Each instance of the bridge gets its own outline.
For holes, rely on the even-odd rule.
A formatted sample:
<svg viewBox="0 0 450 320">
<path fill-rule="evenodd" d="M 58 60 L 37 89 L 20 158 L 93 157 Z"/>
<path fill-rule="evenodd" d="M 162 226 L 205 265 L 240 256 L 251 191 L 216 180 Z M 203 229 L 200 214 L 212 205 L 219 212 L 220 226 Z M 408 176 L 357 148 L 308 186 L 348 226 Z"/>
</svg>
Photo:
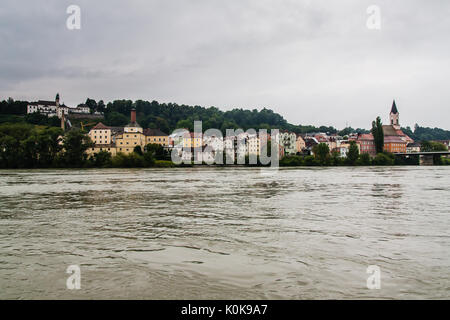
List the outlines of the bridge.
<svg viewBox="0 0 450 320">
<path fill-rule="evenodd" d="M 432 152 L 423 152 L 403 153 L 394 153 L 394 155 L 399 156 L 408 157 L 406 158 L 413 156 L 419 156 L 419 161 L 420 165 L 432 165 L 434 164 L 434 160 L 433 160 L 435 156 L 445 156 L 449 157 L 450 155 L 450 151 L 434 151 Z"/>
</svg>

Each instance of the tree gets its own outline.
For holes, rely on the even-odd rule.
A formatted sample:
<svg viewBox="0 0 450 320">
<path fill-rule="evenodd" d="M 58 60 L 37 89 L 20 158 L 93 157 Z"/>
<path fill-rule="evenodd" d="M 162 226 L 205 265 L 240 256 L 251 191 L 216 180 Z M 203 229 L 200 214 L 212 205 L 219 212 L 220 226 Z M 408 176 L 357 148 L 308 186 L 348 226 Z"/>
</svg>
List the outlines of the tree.
<svg viewBox="0 0 450 320">
<path fill-rule="evenodd" d="M 339 152 L 335 151 L 334 150 L 331 154 L 331 158 L 330 159 L 331 165 L 335 166 L 339 166 L 340 165 L 343 163 L 343 159 L 341 157 Z"/>
<path fill-rule="evenodd" d="M 444 144 L 437 142 L 422 141 L 421 146 L 421 151 L 426 152 L 431 152 L 448 151 L 447 147 Z"/>
<path fill-rule="evenodd" d="M 384 153 L 380 153 L 376 155 L 376 156 L 373 160 L 373 164 L 376 165 L 394 165 L 395 161 L 394 156 L 391 154 Z"/>
<path fill-rule="evenodd" d="M 85 153 L 86 150 L 93 145 L 93 144 L 89 137 L 77 129 L 73 129 L 66 134 L 63 139 L 63 145 L 64 153 L 63 157 L 65 165 L 72 167 L 82 167 L 87 157 Z"/>
<path fill-rule="evenodd" d="M 95 100 L 88 98 L 87 99 L 85 103 L 86 106 L 89 107 L 91 113 L 95 112 L 97 109 L 97 104 Z"/>
<path fill-rule="evenodd" d="M 110 167 L 112 164 L 112 157 L 110 153 L 106 151 L 101 151 L 99 152 L 94 154 L 90 159 L 91 162 L 93 166 L 98 167 Z"/>
<path fill-rule="evenodd" d="M 135 145 L 133 152 L 137 154 L 142 156 L 143 154 L 141 146 L 137 145 L 136 147 Z"/>
<path fill-rule="evenodd" d="M 347 159 L 349 163 L 349 164 L 354 165 L 358 159 L 359 157 L 359 150 L 357 145 L 355 141 L 351 141 L 350 144 L 349 150 L 347 155 Z"/>
<path fill-rule="evenodd" d="M 313 151 L 315 158 L 319 163 L 323 165 L 327 164 L 329 158 L 330 150 L 328 145 L 324 143 L 319 143 L 321 144 L 316 145 L 313 147 Z"/>
<path fill-rule="evenodd" d="M 163 146 L 158 144 L 147 144 L 145 148 L 145 152 L 147 153 L 151 153 L 154 158 L 158 160 L 166 160 L 170 159 L 170 156 L 167 151 L 165 151 Z"/>
<path fill-rule="evenodd" d="M 99 112 L 103 112 L 101 113 L 105 112 L 105 108 L 106 108 L 103 100 L 100 100 L 97 105 L 97 111 Z"/>
<path fill-rule="evenodd" d="M 374 120 L 372 124 L 372 128 L 371 132 L 374 137 L 374 141 L 377 154 L 378 153 L 382 153 L 384 150 L 384 135 L 382 122 L 380 117 L 377 117 L 375 122 Z"/>
<path fill-rule="evenodd" d="M 363 165 L 366 166 L 371 165 L 372 160 L 371 159 L 370 155 L 368 153 L 364 153 L 362 154 L 361 154 L 357 162 L 359 165 Z"/>
<path fill-rule="evenodd" d="M 126 125 L 129 121 L 129 118 L 117 112 L 111 112 L 113 113 L 108 113 L 105 118 L 105 124 L 111 126 L 122 126 Z"/>
</svg>

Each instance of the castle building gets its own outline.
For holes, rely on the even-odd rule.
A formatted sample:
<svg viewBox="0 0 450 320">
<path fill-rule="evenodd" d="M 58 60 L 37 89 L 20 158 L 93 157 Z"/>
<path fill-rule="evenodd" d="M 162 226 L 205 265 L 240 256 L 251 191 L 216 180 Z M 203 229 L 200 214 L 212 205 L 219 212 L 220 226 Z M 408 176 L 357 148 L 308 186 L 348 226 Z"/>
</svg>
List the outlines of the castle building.
<svg viewBox="0 0 450 320">
<path fill-rule="evenodd" d="M 36 102 L 32 102 L 27 105 L 27 114 L 38 113 L 45 115 L 48 117 L 52 117 L 56 116 L 60 119 L 65 118 L 71 113 L 78 114 L 90 114 L 90 110 L 89 107 L 81 105 L 75 108 L 66 106 L 63 102 L 63 104 L 60 103 L 60 97 L 59 93 L 55 96 L 55 101 L 39 100 Z"/>
</svg>

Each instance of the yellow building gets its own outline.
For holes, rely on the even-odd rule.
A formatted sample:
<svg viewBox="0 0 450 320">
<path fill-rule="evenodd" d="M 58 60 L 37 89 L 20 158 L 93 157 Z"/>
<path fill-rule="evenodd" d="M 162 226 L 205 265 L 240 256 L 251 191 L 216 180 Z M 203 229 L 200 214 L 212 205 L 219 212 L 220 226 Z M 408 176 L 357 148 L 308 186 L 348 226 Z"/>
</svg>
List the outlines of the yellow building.
<svg viewBox="0 0 450 320">
<path fill-rule="evenodd" d="M 93 147 L 87 150 L 88 156 L 103 151 L 109 151 L 113 156 L 118 153 L 131 154 L 138 145 L 143 151 L 147 144 L 159 144 L 165 146 L 169 146 L 169 139 L 168 135 L 157 129 L 146 129 L 145 132 L 141 126 L 136 122 L 136 112 L 133 108 L 131 112 L 131 120 L 129 124 L 123 128 L 108 127 L 101 123 L 97 124 L 95 127 L 91 129 L 88 135 L 95 144 Z"/>
<path fill-rule="evenodd" d="M 203 138 L 201 134 L 200 134 L 196 137 L 194 137 L 194 133 L 192 133 L 186 132 L 183 137 L 183 148 L 201 148 L 203 145 Z"/>
<path fill-rule="evenodd" d="M 115 145 L 112 140 L 113 140 L 112 135 L 112 129 L 106 126 L 100 122 L 94 127 L 89 131 L 88 135 L 91 140 L 95 145 L 91 148 L 86 151 L 88 155 L 92 155 L 101 151 L 107 151 L 114 155 L 116 154 L 116 149 Z"/>
<path fill-rule="evenodd" d="M 107 145 L 112 143 L 111 136 L 111 129 L 100 122 L 94 127 L 90 130 L 89 134 L 88 134 L 92 142 L 99 145 Z"/>
<path fill-rule="evenodd" d="M 144 134 L 146 138 L 146 144 L 158 144 L 164 146 L 169 146 L 169 136 L 165 133 L 158 129 L 144 129 Z"/>
</svg>

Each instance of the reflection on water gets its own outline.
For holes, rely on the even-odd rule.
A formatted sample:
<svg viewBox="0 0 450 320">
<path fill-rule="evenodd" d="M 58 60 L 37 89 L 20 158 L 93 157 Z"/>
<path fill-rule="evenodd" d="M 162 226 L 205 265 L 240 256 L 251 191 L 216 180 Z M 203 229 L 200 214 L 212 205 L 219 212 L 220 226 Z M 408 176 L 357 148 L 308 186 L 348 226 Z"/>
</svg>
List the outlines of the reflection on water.
<svg viewBox="0 0 450 320">
<path fill-rule="evenodd" d="M 124 170 L 113 169 L 93 170 L 0 171 L 0 298 L 28 298 L 211 299 L 284 298 L 288 299 L 369 298 L 450 298 L 450 233 L 449 201 L 450 181 L 448 167 L 402 167 L 398 168 L 307 168 L 283 169 L 273 176 L 262 175 L 257 168 L 207 168 Z M 80 264 L 82 277 L 81 291 L 66 290 L 66 267 Z M 368 290 L 366 286 L 368 265 L 379 265 L 382 273 L 381 290 Z"/>
</svg>

